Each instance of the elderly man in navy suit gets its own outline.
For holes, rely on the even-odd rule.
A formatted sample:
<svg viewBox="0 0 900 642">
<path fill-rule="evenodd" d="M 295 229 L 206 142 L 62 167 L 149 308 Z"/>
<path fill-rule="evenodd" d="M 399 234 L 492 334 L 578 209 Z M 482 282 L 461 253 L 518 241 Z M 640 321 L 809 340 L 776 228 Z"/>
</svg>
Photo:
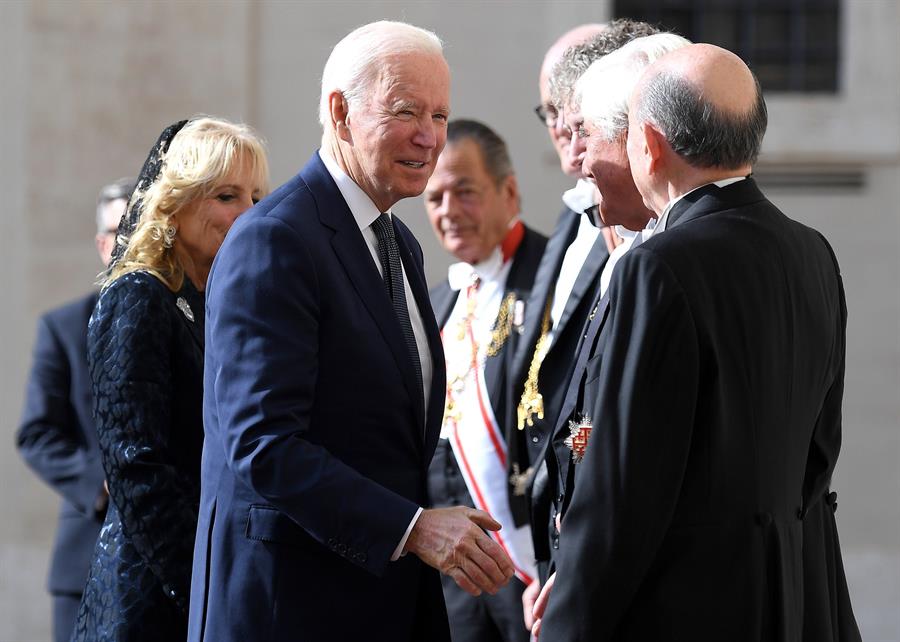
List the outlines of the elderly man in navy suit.
<svg viewBox="0 0 900 642">
<path fill-rule="evenodd" d="M 57 642 L 69 641 L 88 572 L 95 542 L 104 517 L 108 500 L 91 411 L 91 387 L 87 367 L 86 344 L 87 324 L 97 300 L 97 292 L 91 292 L 81 298 L 48 312 L 39 320 L 32 368 L 28 380 L 24 410 L 17 436 L 17 447 L 29 466 L 61 496 L 58 526 L 47 583 L 53 602 L 53 639 Z M 122 179 L 103 188 L 98 199 L 96 246 L 104 265 L 109 263 L 119 223 L 134 184 L 134 179 Z"/>
<path fill-rule="evenodd" d="M 438 438 L 444 406 L 445 374 L 441 343 L 425 283 L 422 252 L 411 232 L 389 210 L 398 200 L 423 192 L 445 142 L 449 105 L 449 71 L 436 35 L 404 23 L 380 22 L 358 28 L 335 46 L 324 68 L 319 116 L 323 129 L 322 146 L 300 173 L 239 219 L 226 238 L 208 282 L 204 413 L 206 436 L 202 468 L 202 490 L 191 599 L 190 640 L 355 640 L 382 641 L 448 640 L 449 634 L 438 569 L 471 593 L 496 592 L 514 573 L 508 555 L 483 531 L 501 527 L 488 514 L 465 506 L 426 510 L 426 472 Z"/>
</svg>

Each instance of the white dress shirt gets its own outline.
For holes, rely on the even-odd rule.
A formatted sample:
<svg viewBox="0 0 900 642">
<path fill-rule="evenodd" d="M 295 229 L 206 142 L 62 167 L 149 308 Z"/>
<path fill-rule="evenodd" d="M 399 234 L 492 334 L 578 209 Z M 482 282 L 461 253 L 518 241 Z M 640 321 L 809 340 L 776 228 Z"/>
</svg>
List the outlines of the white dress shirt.
<svg viewBox="0 0 900 642">
<path fill-rule="evenodd" d="M 600 296 L 602 297 L 607 291 L 612 275 L 613 270 L 616 264 L 631 247 L 640 232 L 634 232 L 620 225 L 614 227 L 614 232 L 622 239 L 622 243 L 615 248 L 610 255 L 601 273 L 600 286 Z"/>
<path fill-rule="evenodd" d="M 369 196 L 342 170 L 326 150 L 320 149 L 319 155 L 328 172 L 332 177 L 358 225 L 368 248 L 375 266 L 383 277 L 381 264 L 377 248 L 377 238 L 371 226 L 381 213 Z M 427 418 L 429 395 L 433 374 L 433 364 L 421 314 L 410 286 L 405 267 L 401 262 L 407 306 L 421 365 L 425 414 Z M 390 559 L 394 561 L 400 557 L 410 533 L 423 510 L 420 506 Z"/>
<path fill-rule="evenodd" d="M 584 210 L 596 204 L 594 184 L 580 178 L 575 187 L 565 192 L 562 199 L 568 208 L 579 214 L 579 225 L 575 238 L 566 250 L 558 277 L 551 306 L 551 326 L 546 344 L 548 348 L 552 344 L 554 333 L 570 296 L 576 280 L 591 249 L 600 233 L 599 229 L 591 222 Z"/>
</svg>

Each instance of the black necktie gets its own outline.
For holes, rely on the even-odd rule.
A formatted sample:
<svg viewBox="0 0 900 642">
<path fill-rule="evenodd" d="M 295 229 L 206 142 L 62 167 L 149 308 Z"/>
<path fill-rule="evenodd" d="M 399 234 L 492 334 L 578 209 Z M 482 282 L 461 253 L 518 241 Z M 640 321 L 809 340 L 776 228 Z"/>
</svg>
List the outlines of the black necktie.
<svg viewBox="0 0 900 642">
<path fill-rule="evenodd" d="M 419 357 L 415 336 L 412 327 L 407 306 L 401 261 L 392 223 L 388 214 L 383 213 L 371 224 L 378 243 L 378 252 L 382 269 L 383 277 L 387 291 L 392 301 L 394 310 L 400 324 L 415 371 L 419 389 L 424 391 L 421 363 Z"/>
</svg>

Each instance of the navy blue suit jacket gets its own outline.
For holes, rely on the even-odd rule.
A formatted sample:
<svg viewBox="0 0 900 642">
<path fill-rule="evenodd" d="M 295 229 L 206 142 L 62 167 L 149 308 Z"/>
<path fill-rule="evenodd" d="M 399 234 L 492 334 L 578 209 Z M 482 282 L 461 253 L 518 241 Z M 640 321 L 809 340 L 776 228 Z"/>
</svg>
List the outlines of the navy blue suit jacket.
<svg viewBox="0 0 900 642">
<path fill-rule="evenodd" d="M 391 563 L 390 558 L 419 506 L 425 503 L 426 471 L 437 441 L 444 406 L 445 370 L 440 339 L 426 290 L 421 249 L 409 229 L 393 218 L 401 257 L 426 328 L 434 368 L 427 413 L 403 335 L 380 274 L 351 211 L 316 153 L 302 171 L 235 222 L 216 259 L 207 285 L 207 308 L 202 492 L 191 596 L 190 640 L 443 640 L 449 636 L 438 574 L 411 554 Z"/>
<path fill-rule="evenodd" d="M 94 424 L 91 415 L 91 384 L 87 369 L 86 340 L 88 321 L 99 296 L 95 292 L 47 313 L 39 319 L 32 368 L 28 380 L 24 408 L 17 436 L 17 445 L 22 456 L 30 467 L 61 496 L 59 523 L 49 571 L 48 586 L 50 592 L 80 594 L 87 578 L 94 546 L 104 515 L 96 510 L 104 478 Z"/>
</svg>

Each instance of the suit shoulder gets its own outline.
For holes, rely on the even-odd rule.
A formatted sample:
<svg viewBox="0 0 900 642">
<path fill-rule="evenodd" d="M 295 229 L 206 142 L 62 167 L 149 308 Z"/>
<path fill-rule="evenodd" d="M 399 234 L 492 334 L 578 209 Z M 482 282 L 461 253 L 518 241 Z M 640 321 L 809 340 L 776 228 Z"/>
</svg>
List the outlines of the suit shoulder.
<svg viewBox="0 0 900 642">
<path fill-rule="evenodd" d="M 162 281 L 149 273 L 141 271 L 137 271 L 122 275 L 106 287 L 101 293 L 93 317 L 98 318 L 121 314 L 127 317 L 137 318 L 150 314 L 156 314 L 168 300 L 175 296 Z"/>
<path fill-rule="evenodd" d="M 230 230 L 228 236 L 241 233 L 242 229 L 257 222 L 266 220 L 275 221 L 280 221 L 301 235 L 310 228 L 310 224 L 314 223 L 318 226 L 318 218 L 315 214 L 318 210 L 315 196 L 300 172 L 264 198 L 252 208 L 239 217 Z"/>
<path fill-rule="evenodd" d="M 41 318 L 45 323 L 59 329 L 86 328 L 88 320 L 96 304 L 99 294 L 98 292 L 92 292 L 87 294 L 44 313 Z"/>
</svg>

